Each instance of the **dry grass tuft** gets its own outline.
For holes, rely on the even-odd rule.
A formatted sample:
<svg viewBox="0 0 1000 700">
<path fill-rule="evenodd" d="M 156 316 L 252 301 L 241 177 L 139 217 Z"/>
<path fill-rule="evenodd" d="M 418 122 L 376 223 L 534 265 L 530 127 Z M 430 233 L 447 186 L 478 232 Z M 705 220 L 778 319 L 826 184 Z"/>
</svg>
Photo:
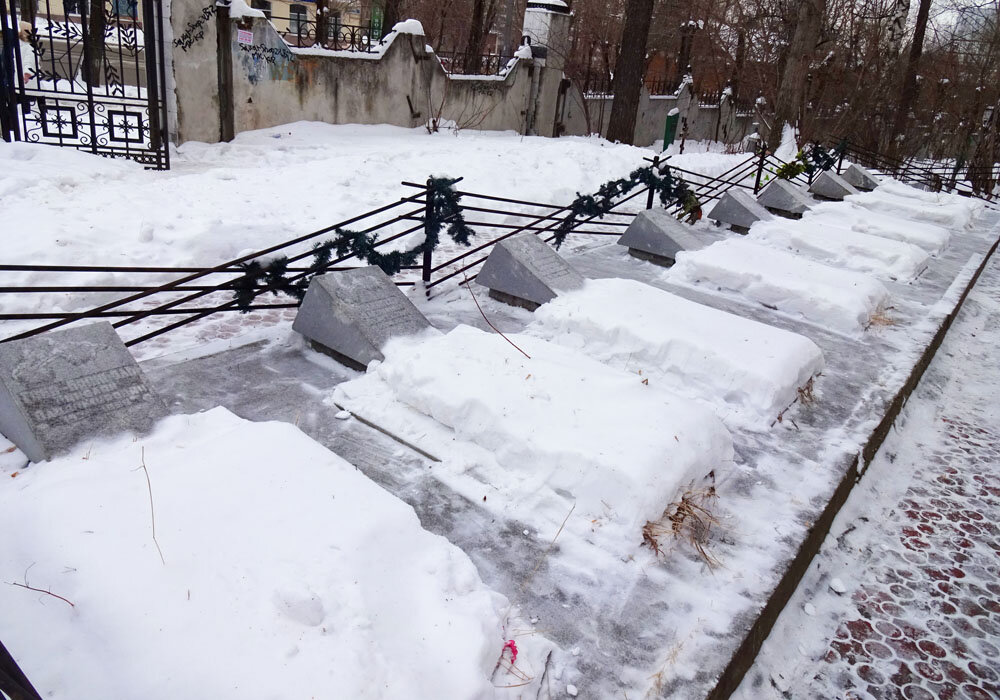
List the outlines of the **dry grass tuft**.
<svg viewBox="0 0 1000 700">
<path fill-rule="evenodd" d="M 813 403 L 815 399 L 814 390 L 814 377 L 810 377 L 808 381 L 801 387 L 797 389 L 798 399 L 802 404 L 809 404 Z"/>
<path fill-rule="evenodd" d="M 884 327 L 895 326 L 898 322 L 888 314 L 889 308 L 878 311 L 870 317 L 869 327 Z"/>
<path fill-rule="evenodd" d="M 643 545 L 650 547 L 656 555 L 664 555 L 668 547 L 664 545 L 667 540 L 674 542 L 687 542 L 698 554 L 710 568 L 715 568 L 720 562 L 706 550 L 712 525 L 720 525 L 710 508 L 710 504 L 717 496 L 715 488 L 713 471 L 710 475 L 712 484 L 706 487 L 690 489 L 681 496 L 680 500 L 669 505 L 659 520 L 647 522 L 643 529 Z"/>
</svg>

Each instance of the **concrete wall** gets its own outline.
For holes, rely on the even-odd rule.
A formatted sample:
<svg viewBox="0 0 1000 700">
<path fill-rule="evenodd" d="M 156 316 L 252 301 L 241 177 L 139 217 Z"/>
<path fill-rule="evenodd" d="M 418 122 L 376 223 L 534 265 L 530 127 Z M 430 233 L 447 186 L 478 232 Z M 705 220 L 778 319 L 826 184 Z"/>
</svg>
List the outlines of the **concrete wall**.
<svg viewBox="0 0 1000 700">
<path fill-rule="evenodd" d="M 170 25 L 173 38 L 172 62 L 176 108 L 176 123 L 171 125 L 171 134 L 180 143 L 191 140 L 217 142 L 220 138 L 220 113 L 218 81 L 217 26 L 217 9 L 215 0 L 173 0 L 170 4 Z"/>
<path fill-rule="evenodd" d="M 733 102 L 725 98 L 720 105 L 700 105 L 686 83 L 676 95 L 668 96 L 650 95 L 644 87 L 640 99 L 635 130 L 635 145 L 647 146 L 663 138 L 666 118 L 671 109 L 679 109 L 680 119 L 676 139 L 686 138 L 690 140 L 716 140 L 732 143 L 740 141 L 753 130 L 753 125 L 757 120 L 754 115 L 738 115 Z M 606 134 L 612 103 L 612 95 L 584 95 L 573 85 L 569 90 L 562 118 L 562 133 L 567 135 Z"/>
<path fill-rule="evenodd" d="M 424 35 L 396 34 L 381 55 L 350 54 L 320 50 L 301 50 L 287 47 L 266 19 L 247 18 L 231 22 L 230 39 L 233 56 L 233 89 L 236 132 L 257 129 L 298 120 L 314 120 L 332 123 L 389 124 L 413 128 L 433 118 L 449 120 L 464 128 L 523 130 L 531 92 L 533 65 L 520 59 L 504 78 L 453 79 L 446 74 L 436 57 L 427 51 Z M 240 31 L 252 32 L 252 43 L 239 41 Z"/>
<path fill-rule="evenodd" d="M 611 105 L 611 96 L 584 96 L 562 76 L 562 61 L 543 46 L 531 46 L 532 58 L 519 58 L 504 76 L 448 76 L 421 34 L 392 34 L 380 54 L 365 54 L 289 47 L 264 15 L 234 0 L 231 20 L 224 19 L 229 10 L 216 8 L 214 0 L 171 0 L 171 27 L 174 37 L 173 66 L 177 104 L 176 137 L 179 142 L 194 140 L 215 142 L 225 137 L 231 123 L 233 134 L 306 119 L 331 123 L 389 124 L 411 128 L 435 119 L 463 128 L 503 130 L 546 136 L 605 133 Z M 665 119 L 670 110 L 678 107 L 687 138 L 738 141 L 748 133 L 752 119 L 738 116 L 727 106 L 699 107 L 686 84 L 677 96 L 641 96 L 634 143 L 647 146 L 662 138 Z M 584 104 L 590 112 L 590 125 L 585 117 Z"/>
</svg>

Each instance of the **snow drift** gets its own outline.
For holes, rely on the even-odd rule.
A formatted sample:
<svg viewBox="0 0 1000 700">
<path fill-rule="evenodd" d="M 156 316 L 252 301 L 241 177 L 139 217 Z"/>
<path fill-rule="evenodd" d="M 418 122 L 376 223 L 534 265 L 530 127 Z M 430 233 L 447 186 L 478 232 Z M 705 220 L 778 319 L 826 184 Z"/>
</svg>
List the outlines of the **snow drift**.
<svg viewBox="0 0 1000 700">
<path fill-rule="evenodd" d="M 508 697 L 489 680 L 513 627 L 505 627 L 507 599 L 485 587 L 468 557 L 447 541 L 422 529 L 413 510 L 288 423 L 249 423 L 218 407 L 200 415 L 168 417 L 148 439 L 102 442 L 4 480 L 0 492 L 0 525 L 11 537 L 0 555 L 2 578 L 52 590 L 76 605 L 10 585 L 0 586 L 0 635 L 17 655 L 27 675 L 47 697 L 80 699 L 205 697 L 210 698 L 483 698 Z M 521 653 L 517 665 L 539 681 L 550 645 L 531 634 L 515 638 Z M 150 499 L 155 506 L 155 532 L 166 563 L 161 563 L 151 532 Z M 496 679 L 497 686 L 523 682 L 512 676 Z M 152 489 L 141 468 L 143 454 Z"/>
<path fill-rule="evenodd" d="M 730 433 L 710 411 L 643 382 L 642 377 L 615 369 L 558 346 L 521 333 L 508 336 L 530 359 L 498 335 L 459 325 L 447 334 L 424 339 L 395 339 L 384 348 L 385 362 L 371 364 L 366 376 L 338 386 L 334 398 L 348 408 L 422 444 L 432 429 L 390 408 L 400 403 L 450 429 L 449 455 L 462 451 L 453 440 L 466 441 L 485 450 L 499 465 L 484 477 L 490 488 L 490 503 L 503 508 L 521 508 L 519 515 L 535 522 L 556 523 L 566 512 L 561 504 L 554 515 L 526 506 L 534 499 L 559 495 L 583 513 L 598 514 L 610 508 L 621 515 L 606 531 L 620 530 L 636 538 L 645 521 L 657 519 L 683 488 L 732 461 L 733 451 Z"/>
<path fill-rule="evenodd" d="M 649 378 L 651 384 L 686 397 L 704 400 L 716 408 L 724 419 L 732 418 L 739 424 L 765 427 L 796 398 L 797 390 L 823 368 L 823 354 L 811 339 L 709 307 L 635 281 L 620 279 L 589 280 L 583 289 L 564 294 L 540 307 L 526 332 L 584 352 L 604 363 Z"/>
<path fill-rule="evenodd" d="M 858 335 L 867 327 L 871 319 L 888 302 L 888 292 L 881 282 L 865 274 L 833 268 L 784 251 L 779 251 L 742 238 L 721 241 L 699 251 L 678 253 L 676 263 L 666 274 L 671 281 L 739 294 L 743 297 L 840 333 Z"/>
</svg>

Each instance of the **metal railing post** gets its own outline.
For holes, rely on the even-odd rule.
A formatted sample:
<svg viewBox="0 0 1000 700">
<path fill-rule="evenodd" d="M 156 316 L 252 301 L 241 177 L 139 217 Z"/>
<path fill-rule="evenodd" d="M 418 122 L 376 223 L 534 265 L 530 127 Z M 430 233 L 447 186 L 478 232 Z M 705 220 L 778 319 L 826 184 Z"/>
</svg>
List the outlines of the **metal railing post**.
<svg viewBox="0 0 1000 700">
<path fill-rule="evenodd" d="M 422 268 L 422 280 L 424 284 L 426 297 L 431 295 L 428 286 L 431 280 L 432 268 L 432 250 L 428 247 L 423 251 Z M 431 186 L 432 180 L 428 178 L 426 186 L 426 192 L 424 222 L 425 236 L 429 235 L 431 223 L 433 215 L 433 199 Z"/>
<path fill-rule="evenodd" d="M 758 194 L 761 188 L 761 181 L 766 158 L 767 150 L 765 145 L 761 144 L 759 158 L 756 173 L 754 188 L 754 195 Z"/>
<path fill-rule="evenodd" d="M 655 193 L 653 188 L 651 186 L 648 191 L 646 206 L 647 210 L 653 208 L 654 198 Z M 657 171 L 659 160 L 659 155 L 654 155 L 652 163 L 652 170 Z"/>
</svg>

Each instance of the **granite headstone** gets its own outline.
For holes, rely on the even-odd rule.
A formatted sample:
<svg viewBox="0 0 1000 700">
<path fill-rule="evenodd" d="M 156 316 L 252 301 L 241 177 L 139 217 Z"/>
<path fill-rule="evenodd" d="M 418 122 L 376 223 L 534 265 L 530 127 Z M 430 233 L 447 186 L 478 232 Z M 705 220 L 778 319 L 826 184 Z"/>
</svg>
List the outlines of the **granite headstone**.
<svg viewBox="0 0 1000 700">
<path fill-rule="evenodd" d="M 729 226 L 734 230 L 741 233 L 746 233 L 754 222 L 761 220 L 770 220 L 774 218 L 771 214 L 748 193 L 740 189 L 733 187 L 724 193 L 707 217 Z"/>
<path fill-rule="evenodd" d="M 630 255 L 665 266 L 671 266 L 675 261 L 677 252 L 699 250 L 726 237 L 717 232 L 695 229 L 691 226 L 683 223 L 661 207 L 641 211 L 630 224 L 617 243 L 628 248 Z"/>
<path fill-rule="evenodd" d="M 856 188 L 863 191 L 871 191 L 878 187 L 879 181 L 870 171 L 856 164 L 851 164 L 842 175 L 843 179 Z"/>
<path fill-rule="evenodd" d="M 165 405 L 153 391 L 140 368 L 109 322 L 92 324 L 50 332 L 0 344 L 0 431 L 26 454 L 32 462 L 41 462 L 68 451 L 81 441 L 102 435 L 111 435 L 128 431 L 144 432 L 168 412 Z"/>
<path fill-rule="evenodd" d="M 757 202 L 773 213 L 788 218 L 801 218 L 802 214 L 810 208 L 815 202 L 800 188 L 781 178 L 777 178 L 767 185 L 757 198 Z"/>
<path fill-rule="evenodd" d="M 371 361 L 384 359 L 381 349 L 389 339 L 397 336 L 414 334 L 431 327 L 428 321 L 380 268 L 370 266 L 318 275 L 312 279 L 293 324 L 293 329 L 301 334 L 318 350 L 332 356 L 343 364 L 363 371 Z"/>
<path fill-rule="evenodd" d="M 837 174 L 829 170 L 819 174 L 814 180 L 808 191 L 818 198 L 833 201 L 842 201 L 846 196 L 860 193 L 857 189 Z"/>
<path fill-rule="evenodd" d="M 556 297 L 559 292 L 571 291 L 583 286 L 585 279 L 548 245 L 532 233 L 522 233 L 496 244 L 476 279 L 478 283 L 490 289 L 490 296 L 501 301 L 533 310 L 542 304 Z"/>
</svg>

